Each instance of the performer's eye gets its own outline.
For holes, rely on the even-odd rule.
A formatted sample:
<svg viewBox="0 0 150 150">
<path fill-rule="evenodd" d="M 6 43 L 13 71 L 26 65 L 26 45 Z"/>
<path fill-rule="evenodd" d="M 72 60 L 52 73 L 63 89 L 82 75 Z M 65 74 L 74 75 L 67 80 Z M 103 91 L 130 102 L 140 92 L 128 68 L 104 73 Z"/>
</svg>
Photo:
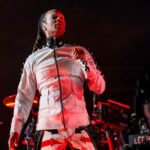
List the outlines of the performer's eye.
<svg viewBox="0 0 150 150">
<path fill-rule="evenodd" d="M 57 19 L 58 16 L 54 15 L 52 15 L 51 18 L 52 19 L 54 20 Z"/>
</svg>

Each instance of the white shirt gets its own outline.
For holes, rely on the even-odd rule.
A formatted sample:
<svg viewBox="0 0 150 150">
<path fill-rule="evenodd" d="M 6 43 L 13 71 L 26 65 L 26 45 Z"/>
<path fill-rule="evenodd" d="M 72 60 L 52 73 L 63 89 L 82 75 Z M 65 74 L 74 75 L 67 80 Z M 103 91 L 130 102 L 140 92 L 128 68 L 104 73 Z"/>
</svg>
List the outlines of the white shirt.
<svg viewBox="0 0 150 150">
<path fill-rule="evenodd" d="M 76 128 L 81 126 L 85 126 L 89 124 L 89 117 L 86 109 L 86 105 L 83 94 L 84 93 L 83 86 L 84 82 L 87 77 L 89 89 L 95 93 L 100 94 L 104 91 L 105 87 L 105 82 L 101 73 L 97 68 L 91 56 L 87 50 L 82 47 L 78 46 L 63 46 L 56 49 L 57 61 L 59 69 L 62 93 L 63 109 L 63 115 L 62 113 L 60 99 L 60 93 L 58 81 L 58 77 L 56 69 L 56 65 L 54 59 L 54 50 L 50 48 L 46 47 L 35 52 L 30 55 L 27 59 L 24 65 L 23 71 L 19 85 L 15 102 L 14 114 L 12 119 L 11 128 L 10 132 L 17 132 L 20 134 L 24 123 L 26 122 L 30 112 L 35 94 L 38 89 L 41 95 L 39 102 L 38 123 L 37 121 L 36 130 L 53 129 L 59 129 L 64 128 L 62 121 L 62 115 L 64 116 L 65 122 L 65 126 L 69 128 Z M 81 64 L 76 60 L 72 56 L 72 51 L 76 49 L 80 49 L 84 52 L 83 59 L 87 64 L 89 71 L 85 71 Z"/>
</svg>

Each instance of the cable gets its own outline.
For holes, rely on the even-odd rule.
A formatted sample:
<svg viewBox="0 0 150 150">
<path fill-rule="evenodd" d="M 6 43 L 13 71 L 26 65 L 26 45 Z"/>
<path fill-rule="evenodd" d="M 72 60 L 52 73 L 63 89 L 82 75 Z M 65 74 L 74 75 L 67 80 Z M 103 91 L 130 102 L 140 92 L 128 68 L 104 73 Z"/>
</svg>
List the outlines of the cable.
<svg viewBox="0 0 150 150">
<path fill-rule="evenodd" d="M 64 116 L 63 103 L 62 94 L 62 90 L 60 76 L 58 65 L 57 58 L 56 49 L 57 43 L 56 42 L 56 38 L 53 38 L 54 42 L 54 49 L 53 47 L 54 51 L 54 58 L 56 66 L 56 68 L 58 79 L 59 88 L 60 94 L 60 102 L 61 106 L 62 118 L 62 122 L 65 129 L 66 129 L 66 126 Z"/>
</svg>

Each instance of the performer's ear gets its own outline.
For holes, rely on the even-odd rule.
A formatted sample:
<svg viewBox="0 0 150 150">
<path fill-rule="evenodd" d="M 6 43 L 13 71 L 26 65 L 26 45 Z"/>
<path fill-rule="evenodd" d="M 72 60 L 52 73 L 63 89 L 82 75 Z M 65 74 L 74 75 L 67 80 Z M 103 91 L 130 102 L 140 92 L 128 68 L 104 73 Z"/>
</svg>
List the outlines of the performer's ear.
<svg viewBox="0 0 150 150">
<path fill-rule="evenodd" d="M 42 27 L 44 32 L 45 31 L 47 30 L 47 29 L 44 23 Z"/>
</svg>

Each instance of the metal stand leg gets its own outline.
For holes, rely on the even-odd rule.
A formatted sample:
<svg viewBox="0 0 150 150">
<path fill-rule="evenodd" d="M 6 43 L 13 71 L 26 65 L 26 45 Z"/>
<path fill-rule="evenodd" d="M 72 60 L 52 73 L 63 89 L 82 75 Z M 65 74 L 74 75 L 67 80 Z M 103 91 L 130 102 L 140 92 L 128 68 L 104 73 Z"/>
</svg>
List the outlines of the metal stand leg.
<svg viewBox="0 0 150 150">
<path fill-rule="evenodd" d="M 34 116 L 33 115 L 35 113 L 32 113 L 32 119 L 31 122 L 30 121 L 25 131 L 25 136 L 26 134 L 25 139 L 27 150 L 35 150 L 35 140 L 34 142 L 35 138 L 34 140 L 35 136 L 35 132 L 34 134 L 35 130 L 35 124 L 36 120 Z"/>
</svg>

